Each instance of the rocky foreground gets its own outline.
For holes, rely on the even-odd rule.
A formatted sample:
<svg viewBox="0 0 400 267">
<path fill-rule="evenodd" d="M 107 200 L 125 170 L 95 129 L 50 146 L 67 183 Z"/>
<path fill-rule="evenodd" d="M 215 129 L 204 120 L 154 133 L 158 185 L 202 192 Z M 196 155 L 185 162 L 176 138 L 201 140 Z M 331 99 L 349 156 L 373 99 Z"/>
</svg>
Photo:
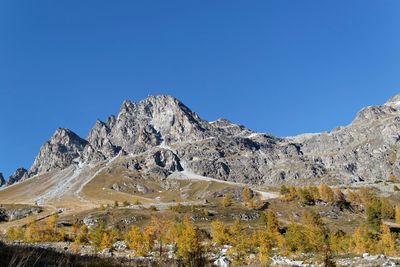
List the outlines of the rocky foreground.
<svg viewBox="0 0 400 267">
<path fill-rule="evenodd" d="M 0 263 L 6 263 L 7 257 L 3 256 L 7 253 L 9 259 L 11 254 L 15 262 L 27 260 L 26 257 L 30 257 L 38 263 L 28 266 L 51 266 L 55 265 L 60 266 L 64 266 L 71 264 L 74 266 L 87 266 L 88 263 L 92 266 L 125 266 L 179 266 L 180 263 L 176 259 L 172 246 L 165 246 L 166 256 L 161 259 L 156 255 L 145 257 L 135 257 L 124 242 L 119 241 L 113 245 L 113 249 L 106 249 L 102 251 L 97 251 L 94 247 L 88 246 L 81 246 L 78 253 L 72 242 L 60 242 L 25 244 L 21 242 L 4 243 L 0 243 Z M 400 257 L 388 257 L 384 255 L 372 255 L 365 253 L 361 256 L 341 256 L 334 259 L 334 261 L 338 266 L 367 267 L 381 266 L 386 267 L 393 267 L 400 266 Z M 270 266 L 316 267 L 324 265 L 310 263 L 310 258 L 314 255 L 300 255 L 296 261 L 283 256 L 275 255 L 270 258 Z M 232 266 L 232 262 L 227 255 L 228 247 L 222 249 L 219 253 L 214 253 L 207 255 L 207 266 L 224 267 Z"/>
</svg>

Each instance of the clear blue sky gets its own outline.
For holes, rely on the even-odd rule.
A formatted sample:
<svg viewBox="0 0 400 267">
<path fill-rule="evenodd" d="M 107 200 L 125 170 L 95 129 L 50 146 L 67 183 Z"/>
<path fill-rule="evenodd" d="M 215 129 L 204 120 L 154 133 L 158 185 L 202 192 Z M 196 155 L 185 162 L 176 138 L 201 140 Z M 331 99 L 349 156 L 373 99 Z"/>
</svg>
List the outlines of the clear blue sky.
<svg viewBox="0 0 400 267">
<path fill-rule="evenodd" d="M 318 0 L 206 1 L 71 1 L 0 0 L 0 171 L 8 175 L 20 166 L 30 167 L 43 142 L 51 136 L 57 127 L 67 127 L 84 137 L 97 118 L 104 119 L 110 114 L 116 114 L 123 99 L 140 100 L 151 94 L 171 94 L 180 99 L 202 117 L 208 120 L 224 117 L 255 130 L 282 136 L 329 130 L 338 125 L 348 124 L 361 107 L 385 102 L 390 96 L 400 92 L 400 0 L 360 0 L 322 1 Z"/>
</svg>

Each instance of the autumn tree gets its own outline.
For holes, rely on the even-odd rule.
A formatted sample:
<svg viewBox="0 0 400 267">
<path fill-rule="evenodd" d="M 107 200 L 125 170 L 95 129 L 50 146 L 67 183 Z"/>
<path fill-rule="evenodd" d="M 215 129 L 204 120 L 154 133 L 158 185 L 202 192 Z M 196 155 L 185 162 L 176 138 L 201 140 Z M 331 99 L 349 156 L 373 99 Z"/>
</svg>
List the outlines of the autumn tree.
<svg viewBox="0 0 400 267">
<path fill-rule="evenodd" d="M 311 211 L 305 211 L 301 219 L 300 224 L 293 221 L 289 224 L 285 237 L 289 252 L 303 253 L 307 253 L 311 252 L 320 254 L 323 253 L 329 256 L 330 250 L 331 252 L 329 241 L 329 233 L 328 229 L 322 221 L 319 214 L 315 213 Z"/>
<path fill-rule="evenodd" d="M 395 209 L 393 205 L 391 204 L 387 198 L 382 198 L 384 197 L 380 198 L 381 206 L 382 219 L 393 219 L 395 216 Z"/>
<path fill-rule="evenodd" d="M 254 236 L 252 239 L 257 241 L 259 249 L 258 250 L 258 257 L 261 264 L 266 265 L 269 263 L 270 259 L 270 255 L 273 247 L 273 243 L 268 232 L 260 230 L 255 232 Z"/>
<path fill-rule="evenodd" d="M 334 203 L 334 193 L 332 189 L 327 185 L 323 183 L 319 187 L 319 192 L 321 199 L 329 203 Z"/>
<path fill-rule="evenodd" d="M 143 233 L 139 227 L 134 225 L 133 225 L 127 235 L 127 241 L 130 249 L 134 250 L 134 255 L 137 256 L 146 256 L 149 252 L 148 247 L 145 243 L 145 239 Z"/>
<path fill-rule="evenodd" d="M 381 200 L 376 197 L 372 197 L 374 198 L 369 199 L 367 203 L 364 205 L 366 205 L 366 209 L 367 223 L 368 225 L 373 231 L 378 232 L 381 224 L 382 218 L 382 205 Z"/>
<path fill-rule="evenodd" d="M 273 247 L 283 247 L 284 243 L 284 238 L 280 233 L 280 229 L 279 222 L 275 214 L 272 210 L 268 210 L 266 214 L 266 220 L 267 226 L 266 231 L 256 231 L 255 236 L 251 239 L 257 240 L 259 249 L 259 259 L 262 264 L 268 264 L 269 260 L 269 257 Z"/>
<path fill-rule="evenodd" d="M 296 199 L 297 197 L 298 196 L 296 187 L 292 186 L 288 186 L 288 187 L 281 188 L 281 193 L 283 193 L 283 195 L 282 196 L 285 201 L 292 201 Z"/>
<path fill-rule="evenodd" d="M 302 188 L 298 188 L 297 193 L 300 203 L 304 204 L 305 205 L 314 205 L 315 203 L 315 199 L 312 193 L 308 187 L 304 187 Z"/>
<path fill-rule="evenodd" d="M 400 206 L 396 206 L 395 211 L 395 220 L 397 224 L 400 224 Z"/>
<path fill-rule="evenodd" d="M 287 245 L 286 250 L 287 248 L 288 252 L 300 253 L 308 251 L 308 243 L 306 239 L 304 238 L 305 234 L 305 227 L 302 225 L 292 220 L 289 224 L 286 231 L 285 236 L 286 242 L 287 240 Z"/>
<path fill-rule="evenodd" d="M 245 187 L 243 190 L 242 195 L 243 193 L 243 200 L 245 204 L 248 208 L 252 208 L 254 207 L 254 203 L 253 198 L 251 191 L 249 187 Z"/>
<path fill-rule="evenodd" d="M 357 204 L 358 205 L 362 203 L 362 201 L 359 193 L 355 191 L 352 190 L 348 192 L 347 197 L 348 201 L 353 204 Z"/>
<path fill-rule="evenodd" d="M 103 234 L 105 231 L 104 224 L 102 223 L 101 222 L 98 226 L 92 229 L 91 230 L 88 236 L 91 244 L 95 247 L 99 249 L 103 238 Z"/>
<path fill-rule="evenodd" d="M 24 238 L 24 229 L 21 227 L 12 227 L 7 230 L 6 235 L 8 239 L 13 241 L 14 240 L 23 240 Z"/>
<path fill-rule="evenodd" d="M 268 210 L 266 216 L 267 228 L 267 232 L 273 234 L 279 233 L 279 222 L 276 215 L 272 210 Z"/>
<path fill-rule="evenodd" d="M 370 252 L 374 251 L 374 239 L 375 239 L 372 234 L 369 230 L 367 226 L 368 225 L 360 225 L 355 231 L 353 235 L 353 241 L 352 248 L 353 252 L 357 254 L 361 254 L 366 252 Z"/>
<path fill-rule="evenodd" d="M 348 208 L 349 204 L 344 193 L 342 192 L 340 188 L 336 188 L 334 191 L 334 201 L 335 205 L 341 209 L 342 210 L 346 208 Z"/>
<path fill-rule="evenodd" d="M 160 218 L 156 217 L 152 217 L 150 222 L 148 226 L 146 227 L 145 231 L 145 233 L 146 231 L 148 236 L 146 238 L 150 240 L 151 244 L 155 240 L 157 241 L 159 248 L 159 256 L 162 257 L 162 249 L 164 242 L 166 238 L 165 226 L 167 223 L 166 221 Z"/>
<path fill-rule="evenodd" d="M 229 240 L 229 232 L 227 228 L 223 222 L 219 220 L 216 220 L 211 223 L 212 241 L 219 245 L 221 245 L 228 244 Z"/>
<path fill-rule="evenodd" d="M 168 221 L 166 224 L 164 229 L 165 233 L 165 242 L 172 245 L 176 246 L 177 240 L 177 238 L 180 232 L 181 232 L 182 224 L 178 223 L 177 223 L 174 221 Z"/>
<path fill-rule="evenodd" d="M 40 241 L 40 236 L 39 229 L 37 223 L 36 217 L 31 217 L 29 220 L 29 221 L 25 230 L 24 236 L 24 240 L 27 242 L 36 242 Z"/>
<path fill-rule="evenodd" d="M 178 235 L 177 240 L 177 245 L 178 249 L 177 252 L 177 256 L 181 258 L 186 266 L 201 266 L 204 260 L 203 255 L 203 248 L 200 237 L 198 229 L 194 225 L 189 219 L 188 217 L 185 217 L 182 223 L 182 226 Z"/>
<path fill-rule="evenodd" d="M 111 248 L 113 243 L 112 244 L 112 239 L 109 233 L 105 232 L 102 234 L 101 241 L 99 247 L 101 249 Z"/>
<path fill-rule="evenodd" d="M 330 235 L 330 240 L 329 240 L 332 251 L 337 254 L 346 253 L 349 251 L 352 239 L 351 236 L 348 235 L 344 232 L 340 230 L 339 230 L 334 233 Z"/>
<path fill-rule="evenodd" d="M 231 193 L 227 192 L 229 193 L 224 194 L 222 201 L 222 206 L 224 207 L 228 207 L 232 205 L 232 197 Z"/>
<path fill-rule="evenodd" d="M 378 246 L 379 252 L 384 254 L 388 256 L 395 256 L 396 254 L 396 240 L 395 236 L 392 232 L 391 234 L 390 228 L 386 225 L 382 223 L 380 230 L 381 231 L 380 235 L 380 239 L 378 243 Z"/>
<path fill-rule="evenodd" d="M 236 265 L 240 266 L 244 264 L 244 262 L 246 255 L 248 255 L 253 244 L 252 236 L 245 232 L 239 219 L 237 219 L 229 229 L 230 243 L 232 247 L 229 251 L 229 255 L 233 260 L 235 264 Z"/>
</svg>

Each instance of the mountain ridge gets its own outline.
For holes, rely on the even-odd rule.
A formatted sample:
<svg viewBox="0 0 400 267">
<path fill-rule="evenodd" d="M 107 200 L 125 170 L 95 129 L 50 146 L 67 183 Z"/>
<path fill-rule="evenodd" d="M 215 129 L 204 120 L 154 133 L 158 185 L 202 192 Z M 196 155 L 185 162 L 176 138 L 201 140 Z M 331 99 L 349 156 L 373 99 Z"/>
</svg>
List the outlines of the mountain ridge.
<svg viewBox="0 0 400 267">
<path fill-rule="evenodd" d="M 305 134 L 289 137 L 278 137 L 263 133 L 254 132 L 244 126 L 232 123 L 224 118 L 211 122 L 202 119 L 174 96 L 151 96 L 139 102 L 124 101 L 117 116 L 113 115 L 109 116 L 106 123 L 98 119 L 84 140 L 69 129 L 59 128 L 47 142 L 41 147 L 40 151 L 28 173 L 29 177 L 58 169 L 62 169 L 71 165 L 109 160 L 120 153 L 134 157 L 142 153 L 155 152 L 148 157 L 158 158 L 158 165 L 163 171 L 158 170 L 156 176 L 162 173 L 161 178 L 167 178 L 172 172 L 187 168 L 195 173 L 219 179 L 260 185 L 269 183 L 292 182 L 303 180 L 327 179 L 335 183 L 348 183 L 364 181 L 385 180 L 395 176 L 400 176 L 399 159 L 397 155 L 400 127 L 400 95 L 396 95 L 380 106 L 370 106 L 360 110 L 349 125 L 338 127 L 328 132 Z M 166 168 L 160 157 L 172 160 L 174 168 Z M 139 169 L 144 172 L 149 171 L 147 165 Z M 376 163 L 374 168 L 369 167 L 371 162 Z"/>
</svg>

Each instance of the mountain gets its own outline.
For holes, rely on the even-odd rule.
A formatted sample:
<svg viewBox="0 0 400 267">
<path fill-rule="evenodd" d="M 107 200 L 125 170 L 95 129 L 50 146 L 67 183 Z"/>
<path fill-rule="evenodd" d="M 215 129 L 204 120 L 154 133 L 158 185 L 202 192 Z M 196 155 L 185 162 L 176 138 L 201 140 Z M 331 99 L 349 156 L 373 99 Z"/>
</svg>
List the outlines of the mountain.
<svg viewBox="0 0 400 267">
<path fill-rule="evenodd" d="M 8 179 L 7 186 L 11 185 L 20 181 L 22 181 L 28 178 L 29 176 L 28 172 L 25 168 L 21 167 L 20 166 Z"/>
<path fill-rule="evenodd" d="M 48 141 L 41 147 L 40 151 L 33 164 L 29 172 L 31 176 L 34 175 L 47 172 L 56 169 L 63 169 L 78 161 L 78 157 L 79 158 L 83 156 L 83 152 L 88 143 L 87 141 L 81 138 L 69 129 L 61 128 L 56 130 L 56 131 L 49 141 Z"/>
<path fill-rule="evenodd" d="M 2 173 L 0 173 L 0 187 L 6 184 L 6 182 L 4 178 Z"/>
<path fill-rule="evenodd" d="M 400 118 L 400 95 L 396 95 L 383 105 L 366 107 L 359 112 L 351 124 L 326 132 L 315 134 L 307 134 L 291 137 L 278 137 L 263 133 L 256 133 L 242 126 L 223 119 L 211 122 L 202 119 L 176 98 L 169 96 L 151 96 L 144 100 L 136 103 L 129 101 L 123 103 L 117 116 L 111 115 L 105 123 L 98 119 L 85 140 L 68 129 L 58 128 L 51 139 L 43 145 L 28 173 L 29 177 L 59 172 L 72 166 L 77 169 L 103 163 L 112 164 L 114 159 L 119 158 L 118 165 L 142 178 L 149 179 L 166 179 L 177 174 L 186 175 L 198 175 L 226 181 L 251 184 L 256 186 L 286 183 L 311 183 L 323 181 L 338 184 L 345 184 L 365 181 L 371 183 L 400 178 L 399 162 Z"/>
</svg>

